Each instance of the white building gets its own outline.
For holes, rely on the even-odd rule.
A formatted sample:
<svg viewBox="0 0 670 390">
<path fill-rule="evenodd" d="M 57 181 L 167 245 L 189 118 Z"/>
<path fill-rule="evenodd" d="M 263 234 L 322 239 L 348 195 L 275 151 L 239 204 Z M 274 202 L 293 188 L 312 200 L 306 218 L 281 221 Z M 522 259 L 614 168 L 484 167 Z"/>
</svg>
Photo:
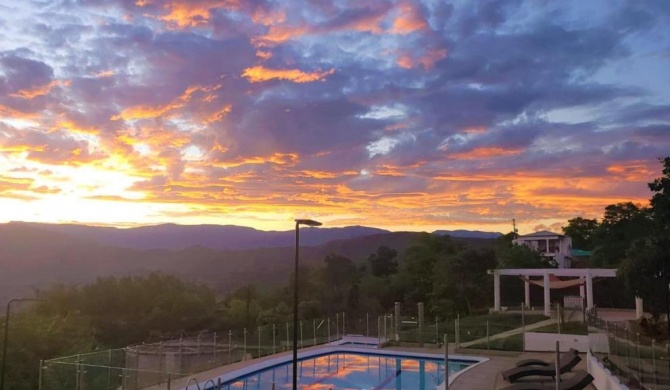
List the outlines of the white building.
<svg viewBox="0 0 670 390">
<path fill-rule="evenodd" d="M 552 258 L 557 264 L 559 268 L 570 268 L 570 261 L 572 246 L 572 242 L 571 237 L 564 235 L 547 231 L 542 231 L 520 236 L 513 243 L 520 245 L 525 245 L 539 252 L 544 256 Z"/>
</svg>

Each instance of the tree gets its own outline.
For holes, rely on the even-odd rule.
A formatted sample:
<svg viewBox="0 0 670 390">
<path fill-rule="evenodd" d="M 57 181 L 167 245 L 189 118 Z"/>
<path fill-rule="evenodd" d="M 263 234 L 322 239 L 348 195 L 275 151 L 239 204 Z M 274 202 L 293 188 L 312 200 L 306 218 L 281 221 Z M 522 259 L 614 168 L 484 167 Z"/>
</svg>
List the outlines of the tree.
<svg viewBox="0 0 670 390">
<path fill-rule="evenodd" d="M 359 283 L 359 278 L 358 271 L 352 260 L 343 256 L 332 254 L 326 257 L 324 261 L 325 265 L 321 273 L 322 283 L 321 293 L 325 295 L 322 301 L 330 313 L 346 310 L 351 287 Z"/>
<path fill-rule="evenodd" d="M 670 271 L 670 156 L 660 161 L 663 165 L 662 176 L 649 183 L 648 187 L 654 193 L 650 201 L 649 218 L 651 222 L 644 236 L 635 241 L 628 252 L 625 260 L 618 273 L 623 280 L 628 290 L 643 298 L 651 309 L 653 315 L 657 317 L 662 311 L 670 316 L 670 297 L 669 293 Z M 666 326 L 668 330 L 670 340 L 670 327 Z"/>
<path fill-rule="evenodd" d="M 568 220 L 568 226 L 562 228 L 563 233 L 571 238 L 573 247 L 584 250 L 593 250 L 594 246 L 594 235 L 599 226 L 597 219 L 588 219 L 580 217 L 575 217 L 575 218 Z"/>
<path fill-rule="evenodd" d="M 441 236 L 425 233 L 420 235 L 414 244 L 407 249 L 403 266 L 403 270 L 400 274 L 406 289 L 404 299 L 405 303 L 411 305 L 420 302 L 428 303 L 433 291 L 434 269 L 436 264 L 441 261 L 446 261 L 446 258 L 465 248 L 463 243 L 454 241 L 450 236 Z"/>
<path fill-rule="evenodd" d="M 397 256 L 397 251 L 385 246 L 380 246 L 377 250 L 375 254 L 371 254 L 368 258 L 368 262 L 373 276 L 377 277 L 381 277 L 396 273 L 398 269 L 398 263 L 395 259 Z"/>
<path fill-rule="evenodd" d="M 445 316 L 449 314 L 459 313 L 470 314 L 477 308 L 486 307 L 492 293 L 486 286 L 491 284 L 492 279 L 487 271 L 496 267 L 495 252 L 491 249 L 483 249 L 465 248 L 437 263 L 434 269 L 433 288 L 431 303 L 433 313 Z"/>
<path fill-rule="evenodd" d="M 614 267 L 618 266 L 625 257 L 628 250 L 635 241 L 648 236 L 652 226 L 650 216 L 650 211 L 648 208 L 639 206 L 631 202 L 626 202 L 607 206 L 602 220 L 594 235 L 594 249 L 592 258 L 592 262 L 595 266 Z"/>
</svg>

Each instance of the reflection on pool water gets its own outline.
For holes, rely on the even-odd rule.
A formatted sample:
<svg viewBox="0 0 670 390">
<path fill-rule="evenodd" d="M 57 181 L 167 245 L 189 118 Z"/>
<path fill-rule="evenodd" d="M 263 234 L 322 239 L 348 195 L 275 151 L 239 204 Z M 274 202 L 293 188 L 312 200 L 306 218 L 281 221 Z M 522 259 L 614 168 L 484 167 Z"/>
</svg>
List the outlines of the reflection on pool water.
<svg viewBox="0 0 670 390">
<path fill-rule="evenodd" d="M 444 362 L 438 359 L 343 352 L 339 352 L 300 360 L 298 368 L 298 383 L 300 388 L 318 389 L 433 389 L 444 380 Z M 272 389 L 274 384 L 275 389 L 292 388 L 292 366 L 290 361 L 282 364 L 225 382 L 222 389 Z M 450 375 L 476 362 L 469 361 L 449 361 Z"/>
</svg>

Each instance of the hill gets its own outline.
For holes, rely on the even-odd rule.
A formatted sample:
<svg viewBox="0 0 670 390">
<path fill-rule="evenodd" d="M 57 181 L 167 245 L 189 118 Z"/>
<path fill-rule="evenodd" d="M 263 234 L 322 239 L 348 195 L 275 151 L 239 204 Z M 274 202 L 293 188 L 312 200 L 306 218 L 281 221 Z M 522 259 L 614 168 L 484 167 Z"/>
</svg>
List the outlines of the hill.
<svg viewBox="0 0 670 390">
<path fill-rule="evenodd" d="M 103 244 L 138 249 L 180 249 L 196 246 L 203 246 L 215 249 L 226 250 L 236 250 L 289 246 L 294 245 L 295 233 L 293 229 L 285 231 L 263 231 L 248 227 L 229 225 L 187 225 L 165 224 L 122 229 L 111 227 L 104 227 L 73 224 L 52 224 L 17 222 L 10 222 L 9 225 L 25 225 L 78 238 L 96 241 Z M 349 226 L 341 228 L 301 228 L 301 245 L 308 246 L 320 245 L 335 240 L 352 238 L 375 234 L 390 233 L 386 230 L 360 226 Z"/>
<path fill-rule="evenodd" d="M 54 231 L 30 224 L 12 223 L 0 225 L 0 305 L 14 297 L 34 295 L 33 288 L 43 288 L 55 283 L 87 284 L 100 276 L 140 275 L 156 271 L 173 274 L 187 280 L 192 280 L 210 285 L 219 293 L 227 292 L 247 283 L 263 285 L 284 284 L 294 268 L 294 245 L 238 250 L 221 250 L 199 245 L 175 250 L 167 249 L 139 249 L 110 245 Z M 338 254 L 349 258 L 358 263 L 365 262 L 368 256 L 382 245 L 398 250 L 400 262 L 404 252 L 421 233 L 407 232 L 389 232 L 336 240 L 314 246 L 301 246 L 300 265 L 320 266 L 327 255 Z M 464 240 L 476 245 L 488 245 L 493 241 L 469 238 Z"/>
<path fill-rule="evenodd" d="M 239 250 L 290 246 L 294 245 L 295 233 L 293 229 L 282 231 L 264 231 L 242 226 L 226 225 L 188 225 L 166 224 L 122 229 L 118 228 L 81 225 L 77 224 L 52 224 L 17 222 L 10 222 L 9 225 L 28 226 L 113 246 L 138 249 L 169 249 L 176 250 L 199 246 L 222 250 Z M 386 230 L 362 226 L 350 226 L 341 228 L 301 228 L 301 246 L 318 246 L 333 241 L 373 235 L 391 233 Z M 438 230 L 433 234 L 446 235 L 459 238 L 480 238 L 491 239 L 499 237 L 502 233 L 462 230 Z"/>
</svg>

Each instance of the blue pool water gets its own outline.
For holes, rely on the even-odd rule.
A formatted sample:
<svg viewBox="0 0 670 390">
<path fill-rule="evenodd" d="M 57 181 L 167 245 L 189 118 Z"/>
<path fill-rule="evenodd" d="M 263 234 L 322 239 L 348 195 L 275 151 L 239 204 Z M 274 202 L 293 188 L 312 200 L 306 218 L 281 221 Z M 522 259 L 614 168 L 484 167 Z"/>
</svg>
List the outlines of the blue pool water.
<svg viewBox="0 0 670 390">
<path fill-rule="evenodd" d="M 299 360 L 298 373 L 298 384 L 300 388 L 313 389 L 432 389 L 444 381 L 444 360 L 436 359 L 382 355 L 354 352 L 337 352 Z M 245 389 L 271 390 L 273 382 L 276 389 L 292 389 L 292 365 L 290 361 L 269 368 L 260 370 L 224 383 L 223 389 Z M 476 363 L 471 361 L 449 361 L 450 375 Z"/>
</svg>

